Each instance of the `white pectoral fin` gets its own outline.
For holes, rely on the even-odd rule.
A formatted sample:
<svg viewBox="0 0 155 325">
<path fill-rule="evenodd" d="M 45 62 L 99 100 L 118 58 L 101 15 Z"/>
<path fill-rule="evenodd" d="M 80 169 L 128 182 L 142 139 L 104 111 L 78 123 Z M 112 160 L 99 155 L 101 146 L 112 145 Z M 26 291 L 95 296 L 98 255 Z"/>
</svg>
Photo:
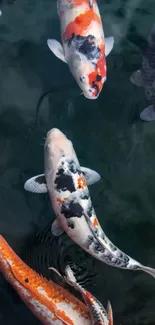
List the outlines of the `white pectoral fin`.
<svg viewBox="0 0 155 325">
<path fill-rule="evenodd" d="M 99 181 L 100 181 L 101 177 L 97 172 L 91 169 L 85 167 L 81 167 L 81 169 L 83 173 L 87 183 L 87 185 L 91 185 Z"/>
<path fill-rule="evenodd" d="M 59 223 L 58 219 L 55 219 L 53 223 L 52 222 L 51 231 L 54 236 L 60 236 L 64 231 L 61 227 Z"/>
<path fill-rule="evenodd" d="M 48 191 L 46 183 L 45 176 L 44 174 L 40 174 L 38 175 L 33 177 L 26 181 L 26 183 L 24 185 L 24 189 L 27 191 L 40 194 L 41 193 L 47 193 Z"/>
<path fill-rule="evenodd" d="M 113 36 L 105 38 L 105 56 L 108 56 L 112 49 L 113 49 L 114 43 L 114 37 Z"/>
<path fill-rule="evenodd" d="M 130 81 L 134 84 L 139 87 L 144 87 L 144 85 L 142 76 L 142 72 L 141 70 L 137 70 L 134 72 L 133 73 L 130 78 Z"/>
<path fill-rule="evenodd" d="M 55 56 L 61 60 L 66 63 L 66 61 L 63 48 L 61 44 L 61 42 L 60 44 L 57 40 L 53 39 L 48 39 L 47 42 L 47 44 L 49 48 L 53 53 Z"/>
</svg>

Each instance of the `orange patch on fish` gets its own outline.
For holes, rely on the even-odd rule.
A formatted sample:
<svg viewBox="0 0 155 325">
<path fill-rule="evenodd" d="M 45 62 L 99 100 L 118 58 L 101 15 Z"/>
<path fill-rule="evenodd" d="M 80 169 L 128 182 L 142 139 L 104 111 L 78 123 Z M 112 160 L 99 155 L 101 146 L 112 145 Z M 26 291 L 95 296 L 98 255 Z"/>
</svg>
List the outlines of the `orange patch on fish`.
<svg viewBox="0 0 155 325">
<path fill-rule="evenodd" d="M 94 83 L 98 86 L 99 90 L 99 92 L 102 88 L 103 84 L 102 77 L 103 79 L 106 75 L 106 63 L 104 57 L 104 49 L 105 49 L 104 45 L 100 47 L 100 58 L 97 63 L 96 68 L 96 70 L 92 72 L 88 75 L 89 85 L 92 87 Z M 92 94 L 93 95 L 97 95 L 97 91 L 95 88 Z M 98 81 L 97 79 L 97 75 L 101 76 L 101 80 Z"/>
<path fill-rule="evenodd" d="M 93 221 L 93 226 L 96 227 L 99 225 L 98 220 L 95 218 Z"/>
<path fill-rule="evenodd" d="M 62 201 L 60 198 L 56 198 L 56 200 L 60 206 L 61 205 L 64 203 L 62 202 L 68 199 L 66 196 Z"/>
<path fill-rule="evenodd" d="M 102 25 L 101 19 L 99 17 L 92 9 L 90 9 L 76 17 L 74 21 L 70 22 L 67 26 L 63 35 L 63 38 L 66 39 L 70 38 L 74 32 L 77 35 L 83 36 L 84 35 L 87 28 L 88 28 L 92 21 L 96 21 L 99 25 Z"/>
<path fill-rule="evenodd" d="M 59 205 L 62 205 L 63 201 L 59 198 L 56 198 L 56 202 L 57 201 Z"/>
<path fill-rule="evenodd" d="M 84 189 L 86 186 L 86 181 L 84 177 L 85 176 L 80 176 L 77 181 L 78 184 L 77 189 Z"/>
<path fill-rule="evenodd" d="M 88 4 L 88 9 L 89 7 L 89 0 L 68 0 L 68 3 L 71 3 L 75 5 L 76 6 L 80 6 L 84 4 Z"/>
</svg>

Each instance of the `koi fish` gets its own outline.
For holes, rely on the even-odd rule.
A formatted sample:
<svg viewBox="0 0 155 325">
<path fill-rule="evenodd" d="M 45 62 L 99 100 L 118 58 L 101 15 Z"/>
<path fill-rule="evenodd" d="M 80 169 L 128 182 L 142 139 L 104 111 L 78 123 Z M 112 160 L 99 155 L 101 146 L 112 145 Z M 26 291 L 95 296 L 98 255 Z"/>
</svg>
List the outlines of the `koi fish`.
<svg viewBox="0 0 155 325">
<path fill-rule="evenodd" d="M 112 266 L 124 269 L 133 270 L 140 270 L 146 272 L 155 277 L 155 270 L 149 267 L 144 266 L 130 257 L 115 246 L 108 238 L 105 234 L 100 225 L 93 207 L 88 188 L 89 180 L 91 184 L 96 181 L 95 172 L 85 168 L 81 167 L 71 141 L 59 130 L 54 128 L 47 133 L 44 149 L 45 174 L 43 174 L 33 177 L 26 182 L 24 186 L 25 190 L 37 193 L 42 193 L 49 192 L 51 203 L 56 216 L 51 228 L 53 235 L 58 236 L 60 235 L 65 231 L 69 237 L 87 252 L 96 258 L 105 263 Z"/>
<path fill-rule="evenodd" d="M 67 265 L 65 271 L 66 274 L 63 278 L 61 275 L 56 269 L 53 268 L 49 268 L 56 272 L 61 279 L 62 283 L 64 281 L 68 284 L 76 289 L 82 296 L 87 306 L 91 316 L 92 324 L 93 325 L 113 325 L 113 314 L 111 305 L 109 301 L 108 300 L 107 309 L 106 311 L 103 305 L 99 302 L 97 298 L 93 296 L 90 292 L 85 289 L 80 285 L 77 282 L 72 270 L 69 265 Z"/>
<path fill-rule="evenodd" d="M 34 271 L 28 266 L 18 257 L 5 240 L 0 234 L 0 270 L 3 274 L 5 278 L 12 286 L 16 291 L 20 297 L 27 306 L 41 322 L 45 325 L 92 325 L 91 318 L 87 306 L 65 289 L 52 281 L 49 281 L 38 274 Z"/>
<path fill-rule="evenodd" d="M 111 37 L 105 39 L 103 29 L 101 18 L 96 0 L 57 0 L 57 10 L 60 21 L 62 45 L 56 39 L 48 39 L 47 42 L 48 46 L 55 56 L 64 62 L 68 64 L 70 71 L 74 77 L 86 98 L 91 99 L 96 99 L 101 91 L 106 78 L 107 71 L 105 58 L 112 50 L 115 38 Z"/>
<path fill-rule="evenodd" d="M 92 258 L 90 254 L 88 254 L 79 247 L 76 243 L 71 240 L 65 232 L 60 236 L 52 236 L 51 231 L 51 222 L 45 229 L 38 232 L 33 236 L 32 235 L 30 239 L 26 246 L 26 250 L 22 253 L 22 258 L 26 264 L 27 264 L 34 270 L 48 279 L 52 278 L 51 277 L 51 273 L 49 269 L 49 264 L 55 268 L 62 274 L 64 274 L 64 271 L 67 265 L 69 265 L 73 271 L 75 276 L 78 283 L 84 287 L 91 287 L 99 281 L 99 275 L 97 269 L 97 260 Z"/>
<path fill-rule="evenodd" d="M 132 83 L 140 87 L 144 87 L 145 93 L 147 100 L 151 102 L 151 105 L 150 105 L 143 110 L 140 114 L 140 118 L 145 121 L 151 121 L 155 120 L 155 24 L 154 24 L 151 30 L 149 35 L 147 47 L 142 59 L 142 65 L 141 69 L 136 71 L 131 75 L 130 80 Z"/>
</svg>

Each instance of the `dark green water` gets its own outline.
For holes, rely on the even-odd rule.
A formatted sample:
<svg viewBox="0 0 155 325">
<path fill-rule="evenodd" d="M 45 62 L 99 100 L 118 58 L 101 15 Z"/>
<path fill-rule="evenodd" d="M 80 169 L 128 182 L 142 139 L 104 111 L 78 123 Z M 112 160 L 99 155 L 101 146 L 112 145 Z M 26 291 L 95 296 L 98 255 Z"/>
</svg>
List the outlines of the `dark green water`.
<svg viewBox="0 0 155 325">
<path fill-rule="evenodd" d="M 108 78 L 102 92 L 96 101 L 87 100 L 82 96 L 66 65 L 53 56 L 46 44 L 46 39 L 51 37 L 60 40 L 59 29 L 55 0 L 24 0 L 0 1 L 3 14 L 0 18 L 0 212 L 0 232 L 16 252 L 32 264 L 36 254 L 35 247 L 29 245 L 29 240 L 34 238 L 36 232 L 46 233 L 46 228 L 54 217 L 47 197 L 25 193 L 23 185 L 27 178 L 43 172 L 43 144 L 47 131 L 53 127 L 59 128 L 72 140 L 81 164 L 96 170 L 102 175 L 102 182 L 96 184 L 90 188 L 93 203 L 99 220 L 108 237 L 121 249 L 140 262 L 155 268 L 155 144 L 155 122 L 148 123 L 142 122 L 139 118 L 139 113 L 146 107 L 147 103 L 143 90 L 137 88 L 129 82 L 130 74 L 141 65 L 141 53 L 145 47 L 149 31 L 154 22 L 155 12 L 155 1 L 130 0 L 122 1 L 98 1 L 104 25 L 105 36 L 115 36 L 115 45 L 113 50 L 107 58 Z M 90 271 L 94 268 L 98 275 L 88 289 L 106 306 L 108 298 L 111 302 L 114 315 L 114 325 L 155 325 L 155 281 L 148 275 L 142 273 L 119 270 L 103 264 L 84 254 L 81 263 L 89 265 Z M 7 325 L 16 325 L 39 324 L 39 322 L 23 304 L 0 274 L 0 324 Z M 40 106 L 37 128 L 32 132 L 34 124 L 38 100 L 47 90 L 51 90 L 43 99 Z M 50 243 L 51 258 L 56 263 L 62 244 L 58 245 Z M 42 254 L 49 254 L 44 248 L 46 244 L 42 243 Z M 64 254 L 69 255 L 66 248 Z M 71 252 L 75 255 L 73 246 Z M 61 258 L 65 259 L 63 253 Z"/>
</svg>

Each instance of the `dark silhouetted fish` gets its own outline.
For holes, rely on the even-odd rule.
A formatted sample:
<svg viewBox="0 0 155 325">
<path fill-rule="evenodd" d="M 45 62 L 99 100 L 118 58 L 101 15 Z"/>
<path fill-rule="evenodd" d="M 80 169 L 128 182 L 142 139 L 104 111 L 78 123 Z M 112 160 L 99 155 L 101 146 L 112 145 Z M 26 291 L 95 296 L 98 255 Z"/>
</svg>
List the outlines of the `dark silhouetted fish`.
<svg viewBox="0 0 155 325">
<path fill-rule="evenodd" d="M 141 70 L 138 70 L 133 73 L 130 78 L 131 82 L 140 87 L 142 87 L 145 89 L 145 93 L 147 98 L 150 102 L 152 104 L 147 107 L 141 112 L 140 117 L 141 119 L 147 121 L 151 121 L 155 120 L 155 24 L 154 24 L 150 32 L 150 34 L 148 38 L 148 44 L 146 50 L 143 55 L 142 64 Z"/>
</svg>

